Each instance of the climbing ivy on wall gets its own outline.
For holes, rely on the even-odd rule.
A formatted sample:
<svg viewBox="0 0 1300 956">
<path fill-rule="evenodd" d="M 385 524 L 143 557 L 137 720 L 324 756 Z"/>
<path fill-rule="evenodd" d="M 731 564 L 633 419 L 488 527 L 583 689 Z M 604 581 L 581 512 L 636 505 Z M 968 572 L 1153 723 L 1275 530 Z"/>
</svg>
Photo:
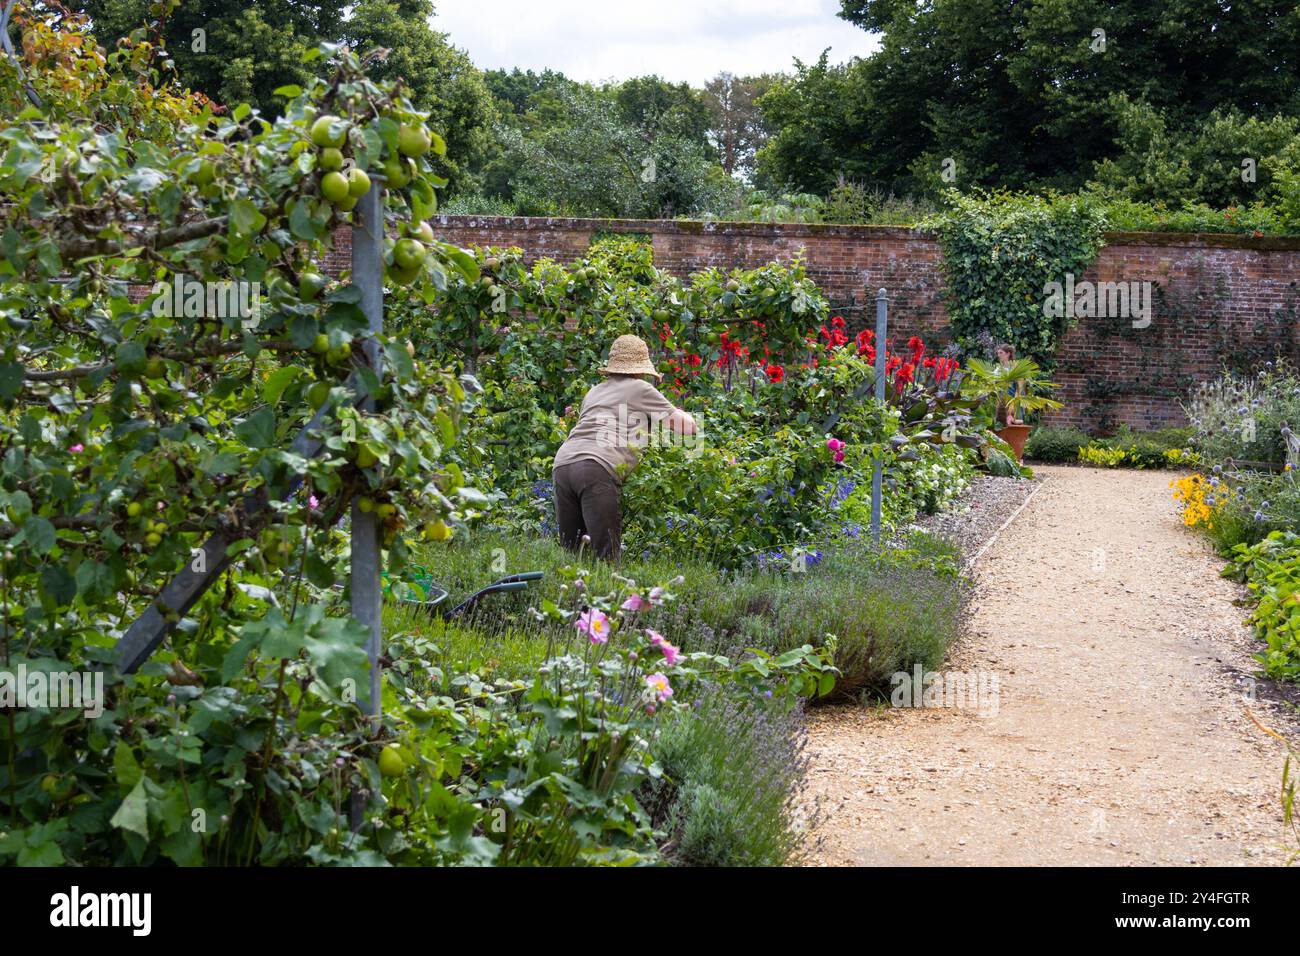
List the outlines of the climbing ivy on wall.
<svg viewBox="0 0 1300 956">
<path fill-rule="evenodd" d="M 1099 317 L 1091 319 L 1096 355 L 1115 355 L 1114 341 L 1122 342 L 1135 353 L 1129 365 L 1139 371 L 1126 375 L 1090 359 L 1062 361 L 1059 371 L 1083 374 L 1086 403 L 1080 413 L 1090 427 L 1105 434 L 1118 424 L 1112 410 L 1116 400 L 1132 396 L 1183 400 L 1196 383 L 1222 370 L 1250 375 L 1268 361 L 1283 359 L 1300 363 L 1300 340 L 1295 333 L 1300 326 L 1300 283 L 1293 282 L 1282 303 L 1269 314 L 1248 323 L 1224 320 L 1232 297 L 1225 273 L 1202 274 L 1194 283 L 1173 287 L 1155 282 L 1153 289 L 1153 319 L 1148 327 L 1136 328 L 1127 317 Z M 1208 370 L 1196 358 L 1198 354 L 1213 356 L 1217 366 Z M 1188 331 L 1195 329 L 1199 337 L 1191 349 L 1186 347 Z"/>
<path fill-rule="evenodd" d="M 1044 309 L 1047 282 L 1063 283 L 1068 272 L 1078 280 L 1095 259 L 1103 241 L 1104 218 L 1100 211 L 1078 197 L 1030 196 L 999 192 L 964 195 L 952 192 L 947 209 L 924 225 L 937 233 L 944 251 L 945 295 L 955 342 L 968 351 L 984 352 L 988 339 L 1014 344 L 1018 355 L 1032 357 L 1046 370 L 1054 368 L 1056 348 L 1073 321 L 1068 315 L 1049 316 Z"/>
</svg>

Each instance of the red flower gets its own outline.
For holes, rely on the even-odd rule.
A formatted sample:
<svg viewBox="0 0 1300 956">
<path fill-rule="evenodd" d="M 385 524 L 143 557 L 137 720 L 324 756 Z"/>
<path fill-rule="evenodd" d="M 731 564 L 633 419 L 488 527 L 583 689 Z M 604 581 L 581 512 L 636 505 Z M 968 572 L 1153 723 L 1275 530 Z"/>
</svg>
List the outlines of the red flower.
<svg viewBox="0 0 1300 956">
<path fill-rule="evenodd" d="M 831 319 L 833 328 L 843 329 L 845 325 L 845 320 L 840 316 L 835 316 Z"/>
<path fill-rule="evenodd" d="M 914 369 L 911 363 L 902 365 L 895 377 L 895 389 L 900 390 L 907 384 L 913 381 Z"/>
<path fill-rule="evenodd" d="M 779 383 L 783 380 L 784 374 L 784 370 L 781 365 L 771 364 L 766 367 L 765 372 L 769 380 L 774 383 Z"/>
<path fill-rule="evenodd" d="M 934 376 L 936 382 L 941 382 L 946 381 L 954 370 L 959 366 L 956 360 L 948 358 L 939 358 L 936 362 Z"/>
</svg>

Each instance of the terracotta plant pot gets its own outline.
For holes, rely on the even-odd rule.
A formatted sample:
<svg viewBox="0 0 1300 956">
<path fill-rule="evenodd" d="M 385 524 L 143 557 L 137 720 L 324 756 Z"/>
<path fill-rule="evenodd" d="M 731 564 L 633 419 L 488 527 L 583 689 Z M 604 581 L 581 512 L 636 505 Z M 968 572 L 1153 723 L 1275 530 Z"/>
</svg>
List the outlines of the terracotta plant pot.
<svg viewBox="0 0 1300 956">
<path fill-rule="evenodd" d="M 1023 463 L 1024 448 L 1031 429 L 1029 425 L 1007 425 L 1000 429 L 995 430 L 995 434 L 1009 445 L 1014 452 L 1017 462 Z"/>
</svg>

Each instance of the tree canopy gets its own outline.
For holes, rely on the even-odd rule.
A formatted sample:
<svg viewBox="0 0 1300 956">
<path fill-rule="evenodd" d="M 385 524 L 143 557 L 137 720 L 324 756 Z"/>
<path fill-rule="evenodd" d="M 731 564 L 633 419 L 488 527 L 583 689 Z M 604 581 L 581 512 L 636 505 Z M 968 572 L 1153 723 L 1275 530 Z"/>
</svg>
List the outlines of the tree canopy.
<svg viewBox="0 0 1300 956">
<path fill-rule="evenodd" d="M 1083 186 L 1107 159 L 1130 171 L 1141 165 L 1138 127 L 1159 128 L 1172 152 L 1182 154 L 1227 123 L 1243 131 L 1239 145 L 1257 150 L 1275 146 L 1268 135 L 1247 126 L 1246 116 L 1263 123 L 1300 113 L 1300 7 L 1283 0 L 1253 0 L 1225 5 L 1214 0 L 1045 0 L 1032 4 L 1007 4 L 998 0 L 939 0 L 921 5 L 896 0 L 843 0 L 841 17 L 882 34 L 882 48 L 876 55 L 835 67 L 824 57 L 812 65 L 801 64 L 760 101 L 767 121 L 776 133 L 760 155 L 760 169 L 774 179 L 802 189 L 823 191 L 841 174 L 907 193 L 937 187 L 947 158 L 959 185 L 1073 189 Z"/>
<path fill-rule="evenodd" d="M 280 114 L 283 100 L 272 91 L 287 84 L 303 85 L 311 75 L 302 55 L 323 40 L 348 43 L 361 54 L 379 47 L 388 52 L 372 66 L 370 73 L 380 79 L 402 78 L 413 105 L 430 114 L 430 123 L 444 132 L 450 157 L 439 171 L 449 179 L 449 192 L 468 188 L 489 147 L 494 105 L 480 71 L 474 67 L 467 54 L 429 24 L 436 11 L 431 0 L 360 0 L 354 4 L 324 0 L 274 0 L 254 5 L 238 5 L 215 0 L 186 0 L 175 4 L 163 23 L 162 33 L 180 82 L 230 108 L 246 101 L 270 119 Z M 91 16 L 97 40 L 106 46 L 150 19 L 151 0 L 83 0 L 82 7 Z"/>
</svg>

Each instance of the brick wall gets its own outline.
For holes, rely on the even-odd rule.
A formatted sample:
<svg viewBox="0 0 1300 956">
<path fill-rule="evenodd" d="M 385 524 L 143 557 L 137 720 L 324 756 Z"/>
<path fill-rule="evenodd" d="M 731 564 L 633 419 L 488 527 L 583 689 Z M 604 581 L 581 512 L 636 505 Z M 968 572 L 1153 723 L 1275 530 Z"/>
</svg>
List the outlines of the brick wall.
<svg viewBox="0 0 1300 956">
<path fill-rule="evenodd" d="M 1118 233 L 1109 235 L 1097 261 L 1078 281 L 1154 283 L 1156 306 L 1150 327 L 1135 330 L 1130 319 L 1080 318 L 1063 340 L 1056 377 L 1066 406 L 1052 421 L 1106 431 L 1122 423 L 1145 429 L 1185 422 L 1179 400 L 1195 383 L 1212 377 L 1226 364 L 1245 366 L 1282 353 L 1300 360 L 1300 238 Z M 529 261 L 547 256 L 568 263 L 580 257 L 599 233 L 630 233 L 649 237 L 659 266 L 681 277 L 704 267 L 754 267 L 803 253 L 810 275 L 829 297 L 833 310 L 855 326 L 874 321 L 874 295 L 881 286 L 889 292 L 891 339 L 920 333 L 937 345 L 949 335 L 942 293 L 942 250 L 933 236 L 914 229 L 862 226 L 443 216 L 432 221 L 440 238 L 464 246 L 519 246 Z M 341 241 L 328 268 L 345 267 L 348 253 L 346 236 Z"/>
</svg>

